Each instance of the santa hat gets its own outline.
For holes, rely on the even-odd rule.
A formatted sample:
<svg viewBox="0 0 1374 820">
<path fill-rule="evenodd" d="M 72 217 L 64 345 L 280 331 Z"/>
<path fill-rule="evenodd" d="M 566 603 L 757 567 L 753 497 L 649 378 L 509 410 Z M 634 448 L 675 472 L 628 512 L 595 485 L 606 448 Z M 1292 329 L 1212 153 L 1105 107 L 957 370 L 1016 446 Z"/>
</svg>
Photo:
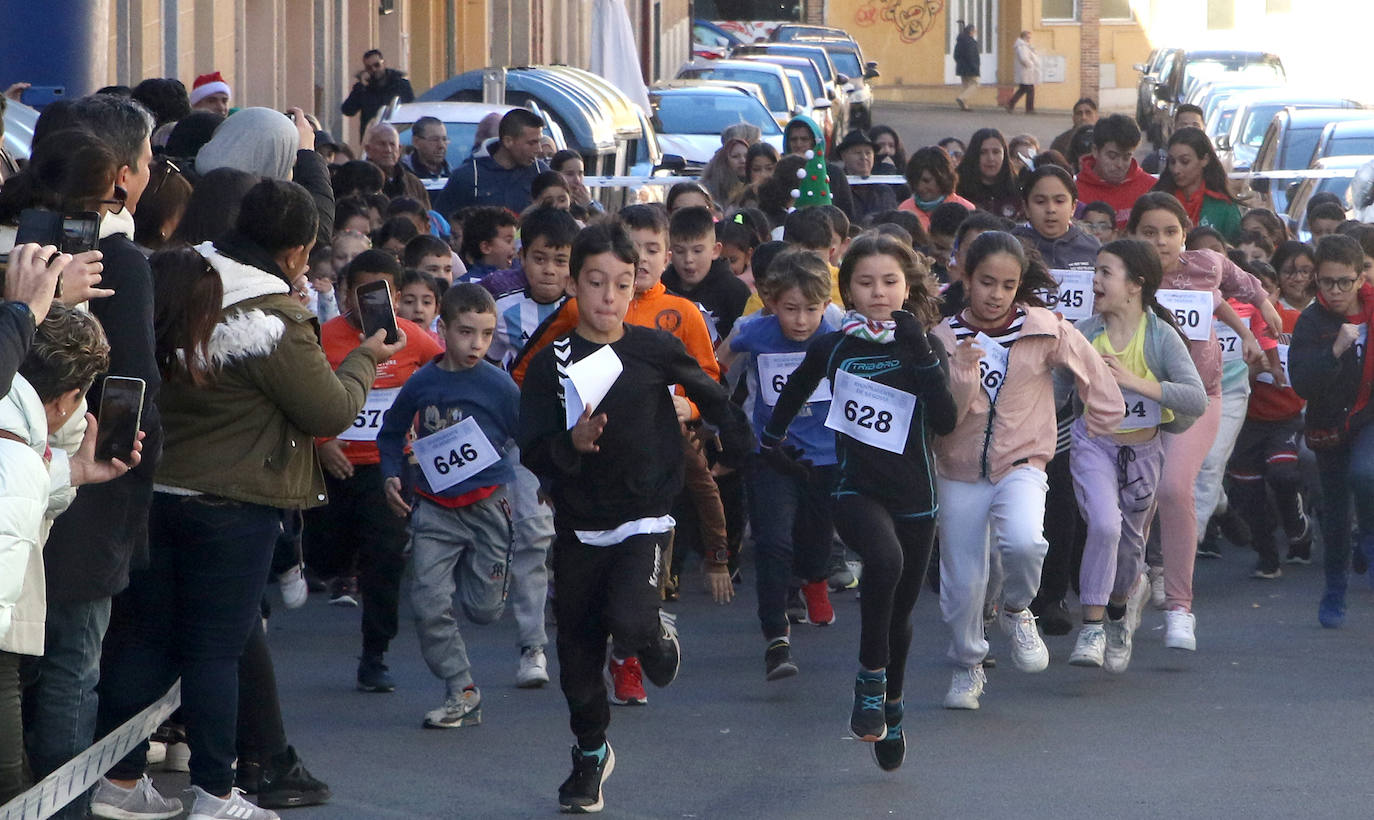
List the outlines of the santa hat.
<svg viewBox="0 0 1374 820">
<path fill-rule="evenodd" d="M 199 75 L 195 80 L 189 96 L 189 103 L 193 106 L 210 95 L 223 92 L 226 96 L 231 96 L 231 90 L 219 71 L 210 73 Z"/>
</svg>

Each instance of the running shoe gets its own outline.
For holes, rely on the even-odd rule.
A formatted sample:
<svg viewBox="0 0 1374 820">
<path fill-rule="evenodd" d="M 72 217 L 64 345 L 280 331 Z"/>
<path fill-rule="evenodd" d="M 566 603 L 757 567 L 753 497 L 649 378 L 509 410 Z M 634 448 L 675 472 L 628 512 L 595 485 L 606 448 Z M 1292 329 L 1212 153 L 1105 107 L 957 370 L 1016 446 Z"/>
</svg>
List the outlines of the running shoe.
<svg viewBox="0 0 1374 820">
<path fill-rule="evenodd" d="M 126 789 L 105 778 L 99 780 L 91 800 L 90 812 L 93 817 L 117 820 L 168 820 L 179 816 L 183 810 L 180 799 L 163 797 L 154 786 L 150 778 L 145 774 L 134 786 Z"/>
<path fill-rule="evenodd" d="M 1129 616 L 1120 620 L 1108 619 L 1104 625 L 1105 639 L 1105 647 L 1102 666 L 1108 673 L 1119 674 L 1124 673 L 1129 665 L 1133 647 L 1133 630 L 1130 625 L 1131 620 Z"/>
<path fill-rule="evenodd" d="M 1167 596 L 1165 591 L 1162 567 L 1156 567 L 1150 566 L 1147 571 L 1150 594 L 1150 603 L 1156 609 L 1164 609 L 1167 604 Z"/>
<path fill-rule="evenodd" d="M 1222 534 L 1222 530 L 1219 516 L 1214 515 L 1209 521 L 1205 529 L 1203 538 L 1197 547 L 1196 553 L 1198 558 L 1218 559 L 1222 557 L 1221 549 L 1219 542 Z"/>
<path fill-rule="evenodd" d="M 647 696 L 643 684 L 643 674 L 639 658 L 633 657 L 624 660 L 611 657 L 608 661 L 606 674 L 608 681 L 608 698 L 610 702 L 619 705 L 647 705 Z"/>
<path fill-rule="evenodd" d="M 829 593 L 826 581 L 825 580 L 804 584 L 801 589 L 801 593 L 805 601 L 808 622 L 814 625 L 823 626 L 835 623 L 836 617 L 833 607 L 829 599 Z"/>
<path fill-rule="evenodd" d="M 189 820 L 279 820 L 279 815 L 275 812 L 255 805 L 247 800 L 240 789 L 232 789 L 228 799 L 221 799 L 209 794 L 197 786 L 192 786 L 191 791 L 195 798 Z"/>
<path fill-rule="evenodd" d="M 1344 592 L 1335 592 L 1328 589 L 1321 598 L 1318 614 L 1319 621 L 1324 628 L 1340 628 L 1344 623 L 1346 611 L 1345 596 Z"/>
<path fill-rule="evenodd" d="M 255 790 L 257 806 L 270 809 L 289 808 L 323 804 L 331 798 L 331 792 L 327 785 L 313 776 L 305 767 L 293 747 L 288 746 L 286 752 L 270 764 L 260 767 Z"/>
<path fill-rule="evenodd" d="M 559 788 L 559 800 L 560 810 L 566 813 L 598 813 L 604 806 L 602 787 L 614 770 L 615 755 L 607 741 L 601 749 L 591 752 L 582 751 L 575 745 L 571 748 L 572 772 Z"/>
<path fill-rule="evenodd" d="M 1103 624 L 1084 624 L 1080 630 L 1075 646 L 1068 660 L 1069 664 L 1075 666 L 1100 668 L 1103 664 L 1106 638 Z"/>
<path fill-rule="evenodd" d="M 798 667 L 792 659 L 790 651 L 790 642 L 784 639 L 776 639 L 769 644 L 765 653 L 765 677 L 767 681 L 774 681 L 798 675 Z"/>
<path fill-rule="evenodd" d="M 366 653 L 360 657 L 356 677 L 356 688 L 360 691 L 372 693 L 389 693 L 395 691 L 396 685 L 389 673 L 389 668 L 384 662 L 382 654 L 370 654 Z"/>
<path fill-rule="evenodd" d="M 1049 653 L 1036 627 L 1035 619 L 1028 610 L 1012 612 L 1003 609 L 999 618 L 1002 630 L 1011 640 L 1011 652 L 1013 663 L 1021 672 L 1041 672 L 1047 668 L 1049 661 Z"/>
<path fill-rule="evenodd" d="M 886 737 L 872 745 L 875 761 L 883 771 L 896 771 L 904 761 L 906 746 L 901 724 L 903 716 L 903 703 L 899 700 L 894 702 L 886 702 L 884 712 L 887 729 Z"/>
<path fill-rule="evenodd" d="M 1290 538 L 1285 563 L 1301 565 L 1310 565 L 1313 536 L 1313 529 L 1310 517 L 1304 513 L 1301 519 L 1303 523 L 1303 529 L 1300 535 Z"/>
<path fill-rule="evenodd" d="M 547 669 L 547 660 L 543 647 L 527 647 L 522 650 L 516 676 L 516 687 L 521 688 L 539 688 L 550 681 Z"/>
<path fill-rule="evenodd" d="M 1271 563 L 1264 559 L 1260 559 L 1252 573 L 1252 577 L 1257 579 L 1272 580 L 1282 577 L 1282 571 L 1276 558 Z"/>
<path fill-rule="evenodd" d="M 1195 617 L 1191 612 L 1181 609 L 1172 609 L 1165 612 L 1166 629 L 1165 644 L 1167 648 L 1191 651 L 1196 651 L 1195 624 Z"/>
<path fill-rule="evenodd" d="M 658 688 L 665 688 L 674 681 L 680 669 L 681 661 L 681 648 L 677 633 L 676 616 L 660 609 L 658 613 L 660 625 L 660 634 L 655 644 L 648 649 L 639 651 L 638 661 L 644 675 Z"/>
<path fill-rule="evenodd" d="M 277 577 L 284 605 L 289 609 L 295 609 L 304 605 L 308 597 L 308 586 L 303 574 L 303 566 L 298 563 Z"/>
<path fill-rule="evenodd" d="M 850 727 L 853 736 L 860 741 L 873 742 L 882 740 L 886 737 L 887 729 L 884 714 L 884 706 L 886 698 L 886 677 L 884 672 L 871 673 L 860 671 L 856 677 Z"/>
<path fill-rule="evenodd" d="M 795 587 L 789 587 L 786 601 L 785 610 L 788 621 L 793 624 L 807 624 L 807 607 L 800 589 Z"/>
<path fill-rule="evenodd" d="M 424 728 L 447 729 L 479 725 L 481 721 L 481 700 L 480 691 L 474 686 L 466 688 L 457 694 L 449 694 L 446 698 L 444 704 L 426 714 L 423 724 Z"/>
<path fill-rule="evenodd" d="M 1069 634 L 1073 628 L 1073 622 L 1071 614 L 1065 602 L 1060 599 L 1044 605 L 1038 613 L 1036 613 L 1041 629 L 1045 635 L 1060 636 Z"/>
<path fill-rule="evenodd" d="M 984 690 L 986 678 L 981 664 L 971 668 L 957 668 L 953 673 L 950 686 L 943 702 L 943 707 L 947 709 L 976 710 L 980 707 L 979 700 Z"/>
<path fill-rule="evenodd" d="M 356 577 L 338 577 L 331 583 L 329 604 L 334 606 L 349 607 L 358 607 L 360 598 Z"/>
</svg>

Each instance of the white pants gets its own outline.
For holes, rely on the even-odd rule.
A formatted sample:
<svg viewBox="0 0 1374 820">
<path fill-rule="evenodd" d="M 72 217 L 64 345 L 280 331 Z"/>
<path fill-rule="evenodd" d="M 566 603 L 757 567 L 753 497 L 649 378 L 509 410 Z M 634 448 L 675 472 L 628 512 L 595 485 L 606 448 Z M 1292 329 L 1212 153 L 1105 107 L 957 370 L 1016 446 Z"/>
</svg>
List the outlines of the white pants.
<svg viewBox="0 0 1374 820">
<path fill-rule="evenodd" d="M 1201 543 L 1209 521 L 1215 511 L 1226 509 L 1222 483 L 1226 467 L 1246 416 L 1251 389 L 1247 380 L 1235 388 L 1224 390 L 1221 397 L 1221 416 L 1217 435 L 1195 481 L 1194 498 L 1197 521 L 1197 542 Z"/>
<path fill-rule="evenodd" d="M 1020 466 L 994 484 L 985 478 L 972 483 L 938 477 L 940 560 L 940 596 L 942 615 L 952 634 L 948 656 L 956 665 L 969 668 L 981 663 L 989 648 L 983 633 L 983 607 L 989 576 L 990 536 L 1000 556 L 1003 568 L 1002 608 L 1013 612 L 1027 607 L 1039 588 L 1043 562 L 1048 546 L 1043 534 L 1047 480 L 1045 472 L 1032 466 Z"/>
</svg>

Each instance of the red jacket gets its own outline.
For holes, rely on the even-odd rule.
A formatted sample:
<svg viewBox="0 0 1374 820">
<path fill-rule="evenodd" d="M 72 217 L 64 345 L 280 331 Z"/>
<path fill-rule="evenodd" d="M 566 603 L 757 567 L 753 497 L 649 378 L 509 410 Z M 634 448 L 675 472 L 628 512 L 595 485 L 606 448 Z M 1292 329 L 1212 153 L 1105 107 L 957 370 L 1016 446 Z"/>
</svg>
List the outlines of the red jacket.
<svg viewBox="0 0 1374 820">
<path fill-rule="evenodd" d="M 1076 216 L 1080 216 L 1085 205 L 1094 201 L 1103 201 L 1112 206 L 1116 213 L 1117 230 L 1125 230 L 1132 207 L 1138 198 L 1152 189 L 1157 182 L 1157 178 L 1141 169 L 1135 159 L 1131 160 L 1130 167 L 1122 183 L 1114 185 L 1101 179 L 1096 173 L 1094 157 L 1088 155 L 1081 158 L 1080 163 L 1081 170 L 1076 179 L 1079 195 Z"/>
</svg>

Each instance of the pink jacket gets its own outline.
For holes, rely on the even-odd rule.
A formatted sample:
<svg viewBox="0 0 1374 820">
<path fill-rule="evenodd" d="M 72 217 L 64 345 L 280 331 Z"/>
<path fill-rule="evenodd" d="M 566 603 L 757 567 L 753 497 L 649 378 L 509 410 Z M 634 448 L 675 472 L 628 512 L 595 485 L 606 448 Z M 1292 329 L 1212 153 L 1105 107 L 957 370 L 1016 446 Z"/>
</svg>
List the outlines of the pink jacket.
<svg viewBox="0 0 1374 820">
<path fill-rule="evenodd" d="M 1208 249 L 1181 252 L 1179 266 L 1174 272 L 1165 274 L 1160 287 L 1166 289 L 1213 291 L 1214 305 L 1219 305 L 1222 299 L 1233 299 L 1259 307 L 1267 300 L 1267 294 L 1259 280 L 1237 266 L 1224 256 Z M 1221 353 L 1213 331 L 1210 341 L 1189 341 L 1189 349 L 1208 396 L 1215 398 L 1221 395 Z"/>
<path fill-rule="evenodd" d="M 934 441 L 939 476 L 970 483 L 985 477 L 996 483 L 1014 468 L 1027 464 L 1043 470 L 1055 453 L 1057 437 L 1055 395 L 1052 370 L 1063 367 L 1072 373 L 1084 408 L 1083 419 L 1091 436 L 1112 434 L 1124 418 L 1124 400 L 1115 380 L 1097 352 L 1074 326 L 1044 308 L 1027 307 L 1020 336 L 1010 347 L 1006 375 L 994 409 L 981 385 L 979 365 L 957 368 L 952 357 L 956 344 L 950 325 L 942 322 L 932 331 L 950 352 L 950 388 L 958 410 L 956 430 Z"/>
</svg>

